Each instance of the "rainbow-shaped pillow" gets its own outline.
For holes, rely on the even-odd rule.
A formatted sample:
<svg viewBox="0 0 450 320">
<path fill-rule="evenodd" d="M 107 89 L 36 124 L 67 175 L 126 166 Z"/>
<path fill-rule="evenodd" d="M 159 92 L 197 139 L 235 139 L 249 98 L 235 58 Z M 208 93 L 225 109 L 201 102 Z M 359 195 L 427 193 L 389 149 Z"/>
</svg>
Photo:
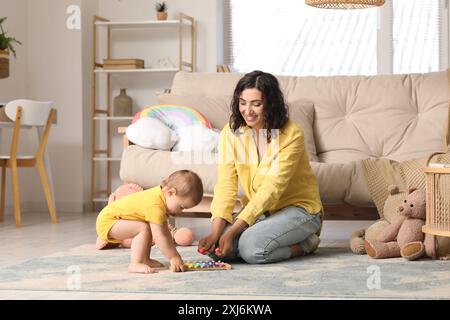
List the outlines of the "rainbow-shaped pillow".
<svg viewBox="0 0 450 320">
<path fill-rule="evenodd" d="M 212 128 L 212 126 L 208 119 L 201 113 L 193 108 L 184 106 L 176 105 L 170 105 L 166 104 L 164 105 L 157 105 L 146 107 L 135 115 L 132 120 L 132 123 L 136 122 L 139 118 L 148 117 L 155 118 L 161 121 L 170 128 L 176 132 L 180 128 L 196 124 L 201 124 L 210 129 Z"/>
</svg>

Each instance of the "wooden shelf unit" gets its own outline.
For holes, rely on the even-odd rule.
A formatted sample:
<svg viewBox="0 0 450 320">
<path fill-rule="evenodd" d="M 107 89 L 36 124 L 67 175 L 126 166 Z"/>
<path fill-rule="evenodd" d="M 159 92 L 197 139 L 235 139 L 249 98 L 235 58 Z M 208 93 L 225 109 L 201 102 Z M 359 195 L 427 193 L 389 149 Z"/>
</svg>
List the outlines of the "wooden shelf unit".
<svg viewBox="0 0 450 320">
<path fill-rule="evenodd" d="M 93 21 L 93 64 L 92 68 L 93 80 L 92 88 L 93 92 L 92 99 L 92 150 L 91 165 L 92 169 L 91 180 L 91 200 L 94 211 L 96 203 L 106 203 L 112 191 L 112 163 L 120 161 L 120 158 L 112 156 L 112 144 L 111 121 L 120 121 L 131 120 L 133 117 L 114 117 L 112 113 L 112 99 L 111 94 L 112 74 L 175 73 L 181 70 L 191 72 L 195 71 L 196 54 L 195 49 L 196 36 L 195 31 L 195 22 L 194 18 L 181 12 L 178 19 L 159 21 L 112 21 L 100 16 L 94 16 Z M 103 63 L 99 62 L 98 47 L 98 32 L 99 28 L 106 28 L 107 32 L 106 38 L 106 59 L 112 59 L 112 34 L 113 30 L 126 30 L 165 28 L 178 28 L 179 54 L 178 67 L 172 68 L 117 69 L 103 69 Z M 97 102 L 99 95 L 97 84 L 100 76 L 106 77 L 106 106 L 99 106 Z M 187 30 L 190 35 L 190 59 L 185 59 L 187 52 L 183 50 L 183 42 Z M 100 176 L 97 166 L 106 162 L 106 177 Z M 97 140 L 99 133 L 103 133 L 105 148 L 100 148 L 101 143 Z M 100 132 L 100 124 L 106 120 L 106 131 Z M 99 187 L 101 181 L 105 186 Z"/>
<path fill-rule="evenodd" d="M 157 69 L 153 69 L 148 68 L 144 69 L 97 69 L 93 71 L 96 73 L 148 73 L 146 72 L 154 73 L 175 72 L 179 71 L 179 69 L 177 68 L 168 68 L 162 69 L 164 68 Z"/>
</svg>

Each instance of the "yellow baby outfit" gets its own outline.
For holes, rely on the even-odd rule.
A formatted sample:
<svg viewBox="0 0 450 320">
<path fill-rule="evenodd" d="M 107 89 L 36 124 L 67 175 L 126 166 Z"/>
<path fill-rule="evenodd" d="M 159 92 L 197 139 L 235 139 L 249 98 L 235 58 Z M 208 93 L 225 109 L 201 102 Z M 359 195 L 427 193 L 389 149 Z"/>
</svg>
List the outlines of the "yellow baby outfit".
<svg viewBox="0 0 450 320">
<path fill-rule="evenodd" d="M 121 240 L 109 239 L 108 236 L 109 232 L 115 223 L 119 220 L 145 221 L 147 222 L 161 225 L 167 222 L 168 218 L 168 213 L 165 199 L 160 186 L 156 186 L 156 187 L 126 196 L 108 205 L 102 209 L 97 218 L 96 225 L 96 230 L 99 237 L 103 240 L 112 243 L 121 243 Z"/>
</svg>

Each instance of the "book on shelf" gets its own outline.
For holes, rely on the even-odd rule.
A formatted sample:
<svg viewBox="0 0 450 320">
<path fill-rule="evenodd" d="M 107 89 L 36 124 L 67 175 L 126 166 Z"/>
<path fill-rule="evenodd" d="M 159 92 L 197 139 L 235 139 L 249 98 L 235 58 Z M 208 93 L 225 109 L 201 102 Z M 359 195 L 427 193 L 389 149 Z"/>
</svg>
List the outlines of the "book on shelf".
<svg viewBox="0 0 450 320">
<path fill-rule="evenodd" d="M 113 65 L 130 65 L 134 64 L 139 65 L 144 65 L 144 60 L 142 59 L 128 58 L 124 58 L 126 59 L 103 59 L 104 63 L 104 64 Z"/>
</svg>

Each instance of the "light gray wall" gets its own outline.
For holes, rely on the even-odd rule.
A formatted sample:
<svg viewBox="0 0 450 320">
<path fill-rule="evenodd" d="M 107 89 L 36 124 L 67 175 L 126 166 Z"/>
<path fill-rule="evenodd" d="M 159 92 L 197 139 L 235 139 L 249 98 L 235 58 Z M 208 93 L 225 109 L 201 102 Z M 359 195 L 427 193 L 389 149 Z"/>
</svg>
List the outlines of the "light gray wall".
<svg viewBox="0 0 450 320">
<path fill-rule="evenodd" d="M 10 77 L 5 79 L 0 79 L 0 101 L 5 102 L 13 99 L 18 96 L 26 96 L 27 90 L 26 72 L 27 72 L 27 51 L 28 46 L 27 35 L 27 0 L 19 0 L 11 1 L 0 1 L 0 17 L 7 17 L 7 20 L 4 22 L 3 27 L 8 34 L 22 42 L 22 45 L 15 45 L 17 53 L 17 59 L 12 58 L 10 62 Z"/>
<path fill-rule="evenodd" d="M 69 16 L 66 12 L 68 5 L 78 5 L 81 9 L 81 0 L 41 0 L 37 1 L 29 0 L 28 5 L 28 40 L 29 48 L 36 48 L 28 51 L 28 96 L 32 99 L 45 101 L 52 100 L 58 111 L 57 125 L 52 128 L 49 143 L 49 150 L 51 161 L 57 208 L 70 211 L 81 211 L 83 200 L 83 181 L 82 176 L 83 170 L 83 131 L 82 84 L 82 41 L 81 30 L 71 30 L 66 27 L 66 21 Z M 35 203 L 42 202 L 43 193 L 37 178 L 33 180 L 33 193 L 29 195 L 29 200 Z"/>
</svg>

